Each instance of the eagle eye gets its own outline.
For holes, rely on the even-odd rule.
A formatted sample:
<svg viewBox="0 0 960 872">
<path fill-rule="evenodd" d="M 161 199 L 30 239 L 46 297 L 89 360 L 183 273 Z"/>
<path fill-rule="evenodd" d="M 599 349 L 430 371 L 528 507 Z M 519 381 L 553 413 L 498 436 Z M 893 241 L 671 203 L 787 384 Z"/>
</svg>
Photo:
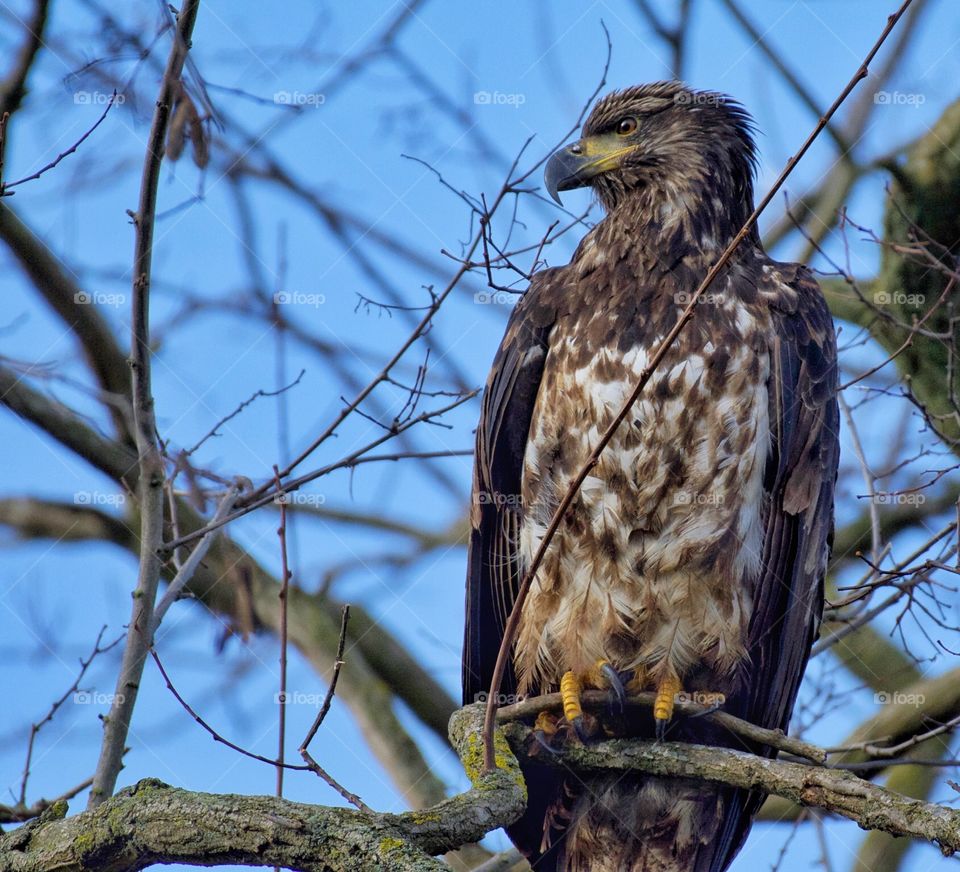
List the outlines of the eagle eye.
<svg viewBox="0 0 960 872">
<path fill-rule="evenodd" d="M 636 131 L 638 124 L 637 119 L 633 117 L 626 117 L 619 121 L 616 127 L 616 131 L 618 135 L 625 136 L 629 135 Z"/>
</svg>

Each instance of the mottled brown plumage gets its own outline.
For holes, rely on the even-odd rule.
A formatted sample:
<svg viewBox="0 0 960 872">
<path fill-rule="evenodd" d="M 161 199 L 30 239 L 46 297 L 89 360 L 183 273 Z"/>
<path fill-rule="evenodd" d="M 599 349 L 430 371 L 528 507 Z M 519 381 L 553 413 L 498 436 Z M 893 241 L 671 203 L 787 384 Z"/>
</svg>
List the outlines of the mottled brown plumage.
<svg viewBox="0 0 960 872">
<path fill-rule="evenodd" d="M 583 486 L 549 548 L 525 604 L 504 694 L 554 692 L 566 670 L 584 675 L 602 658 L 621 671 L 639 671 L 651 685 L 672 676 L 688 691 L 722 692 L 726 710 L 766 727 L 786 728 L 820 617 L 837 461 L 836 352 L 832 322 L 816 283 L 804 266 L 770 261 L 752 233 L 716 279 Z M 539 271 L 512 316 L 488 380 L 477 437 L 464 659 L 464 702 L 486 690 L 520 578 L 564 493 L 707 271 L 752 211 L 753 145 L 746 111 L 723 95 L 692 91 L 677 83 L 658 83 L 611 94 L 593 108 L 580 142 L 556 154 L 547 169 L 548 187 L 592 186 L 608 214 L 581 242 L 569 266 Z M 641 776 L 579 777 L 531 764 L 526 771 L 530 797 L 527 812 L 508 832 L 538 870 L 657 872 L 722 872 L 742 846 L 761 795 L 706 784 Z M 669 738 L 744 747 L 742 742 L 703 722 L 675 719 Z M 611 725 L 626 735 L 650 736 L 650 715 Z"/>
</svg>

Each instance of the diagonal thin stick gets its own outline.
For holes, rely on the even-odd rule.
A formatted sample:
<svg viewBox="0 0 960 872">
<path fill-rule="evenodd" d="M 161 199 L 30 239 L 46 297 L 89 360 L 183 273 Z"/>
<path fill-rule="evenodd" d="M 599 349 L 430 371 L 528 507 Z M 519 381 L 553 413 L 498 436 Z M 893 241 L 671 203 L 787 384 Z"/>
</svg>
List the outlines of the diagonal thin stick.
<svg viewBox="0 0 960 872">
<path fill-rule="evenodd" d="M 308 747 L 329 711 L 336 688 L 341 669 L 344 663 L 343 657 L 344 653 L 347 627 L 350 613 L 350 603 L 345 603 L 342 607 L 340 632 L 336 657 L 331 680 L 326 694 L 319 711 L 300 748 L 301 753 Z"/>
<path fill-rule="evenodd" d="M 280 703 L 278 723 L 278 744 L 276 782 L 276 796 L 283 797 L 284 753 L 286 721 L 288 615 L 288 604 L 289 582 L 291 575 L 288 564 L 286 500 L 280 499 L 280 520 L 277 532 L 279 538 L 281 554 L 281 568 L 282 574 L 279 594 L 280 604 L 280 653 L 279 662 L 280 670 L 278 699 Z M 278 467 L 273 465 L 278 491 L 281 487 Z"/>
<path fill-rule="evenodd" d="M 355 794 L 347 790 L 318 763 L 308 751 L 308 747 L 326 716 L 330 708 L 343 662 L 347 627 L 349 619 L 350 605 L 344 604 L 341 611 L 341 622 L 337 653 L 332 676 L 328 689 L 320 709 L 299 750 L 308 768 L 321 778 L 344 798 L 362 811 L 372 813 L 371 809 Z"/>
<path fill-rule="evenodd" d="M 153 644 L 153 639 L 168 609 L 177 599 L 185 586 L 193 577 L 199 565 L 205 556 L 217 534 L 217 529 L 212 530 L 203 537 L 177 572 L 154 611 L 152 627 L 148 635 L 150 644 Z M 231 485 L 218 507 L 211 522 L 219 521 L 229 513 L 241 489 L 239 483 Z"/>
<path fill-rule="evenodd" d="M 149 653 L 153 659 L 168 689 L 183 709 L 193 718 L 195 722 L 209 734 L 215 742 L 220 743 L 246 757 L 275 767 L 281 765 L 285 768 L 297 771 L 309 771 L 311 766 L 289 763 L 279 764 L 274 760 L 250 751 L 229 740 L 222 735 L 202 718 L 177 690 L 158 655 L 155 647 L 150 647 Z"/>
<path fill-rule="evenodd" d="M 888 17 L 886 26 L 846 86 L 814 128 L 798 151 L 787 163 L 775 182 L 699 285 L 677 322 L 664 339 L 641 374 L 634 389 L 611 424 L 602 435 L 587 461 L 569 487 L 557 509 L 523 578 L 512 610 L 505 628 L 491 682 L 483 728 L 484 764 L 488 771 L 496 768 L 493 738 L 497 706 L 496 702 L 506 665 L 517 631 L 524 602 L 549 545 L 585 479 L 597 463 L 602 452 L 629 413 L 659 364 L 690 318 L 700 298 L 729 260 L 738 246 L 753 229 L 760 215 L 769 204 L 822 130 L 859 82 L 868 75 L 868 66 L 913 0 L 904 0 L 899 9 Z"/>
</svg>

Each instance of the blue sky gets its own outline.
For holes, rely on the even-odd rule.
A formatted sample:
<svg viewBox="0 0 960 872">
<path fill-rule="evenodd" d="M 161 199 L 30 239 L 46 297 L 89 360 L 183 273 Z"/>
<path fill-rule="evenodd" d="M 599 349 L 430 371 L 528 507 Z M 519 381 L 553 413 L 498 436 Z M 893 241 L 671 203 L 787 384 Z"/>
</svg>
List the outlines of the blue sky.
<svg viewBox="0 0 960 872">
<path fill-rule="evenodd" d="M 397 44 L 471 119 L 469 134 L 437 109 L 389 59 L 381 58 L 343 87 L 335 87 L 339 60 L 370 43 L 396 11 L 394 3 L 339 4 L 319 18 L 312 4 L 204 3 L 197 23 L 193 56 L 233 143 L 242 131 L 268 140 L 272 155 L 322 198 L 396 236 L 426 259 L 414 267 L 372 245 L 372 263 L 391 277 L 410 307 L 429 301 L 424 285 L 442 286 L 455 267 L 440 249 L 456 252 L 472 230 L 466 208 L 414 156 L 432 164 L 452 186 L 475 195 L 495 192 L 504 168 L 477 152 L 478 133 L 498 153 L 511 159 L 529 137 L 527 165 L 559 143 L 601 77 L 606 49 L 601 20 L 614 41 L 607 89 L 670 76 L 667 52 L 630 2 L 433 2 L 419 8 Z M 267 286 L 304 301 L 290 317 L 338 349 L 338 359 L 362 384 L 408 333 L 411 315 L 357 307 L 357 293 L 380 301 L 382 293 L 309 207 L 273 185 L 249 183 L 259 247 L 252 261 L 239 240 L 233 194 L 214 144 L 214 160 L 203 175 L 186 160 L 163 167 L 155 258 L 154 324 L 161 338 L 155 366 L 158 425 L 174 446 L 189 447 L 251 393 L 306 374 L 284 401 L 260 400 L 197 453 L 199 464 L 262 481 L 274 463 L 308 443 L 351 393 L 317 357 L 290 343 L 284 348 L 263 322 L 220 308 L 185 318 L 185 295 L 207 302 L 240 299 L 257 272 Z M 116 107 L 80 151 L 52 172 L 20 188 L 11 202 L 95 294 L 125 344 L 133 233 L 125 210 L 134 207 L 156 75 L 122 45 L 105 50 L 88 4 L 55 5 L 51 45 L 40 61 L 7 158 L 7 178 L 29 174 L 77 139 L 102 112 L 102 84 L 82 63 L 106 55 L 110 72 L 134 79 L 129 101 Z M 72 682 L 77 662 L 105 623 L 109 639 L 123 631 L 135 569 L 133 559 L 105 546 L 7 543 L 0 589 L 0 681 L 9 697 L 0 754 L 3 786 L 18 787 L 26 727 Z M 294 530 L 295 581 L 312 591 L 327 567 L 346 559 L 360 562 L 334 589 L 339 597 L 362 603 L 409 646 L 451 693 L 458 695 L 464 549 L 441 549 L 401 570 L 385 569 L 368 558 L 403 544 L 395 537 L 305 520 Z M 178 604 L 166 622 L 160 650 L 181 692 L 229 737 L 266 756 L 275 749 L 276 640 L 265 636 L 215 649 L 222 630 L 187 604 Z M 743 102 L 757 118 L 761 159 L 757 190 L 764 191 L 816 121 L 715 0 L 695 5 L 684 77 L 693 85 L 728 92 Z M 893 3 L 770 0 L 742 4 L 767 39 L 824 108 L 832 101 L 878 34 Z M 214 743 L 191 722 L 148 665 L 121 784 L 149 775 L 196 790 L 271 793 L 275 773 Z M 879 108 L 857 150 L 872 155 L 923 132 L 953 97 L 960 74 L 960 24 L 947 0 L 932 3 L 889 92 L 910 96 Z M 443 530 L 463 512 L 469 488 L 470 458 L 439 461 L 446 485 L 411 464 L 389 464 L 336 473 L 308 489 L 326 505 L 371 511 Z M 73 340 L 31 292 L 5 251 L 0 251 L 0 285 L 4 290 L 3 354 L 19 360 L 48 364 L 82 383 L 54 382 L 52 391 L 105 427 L 107 419 L 89 397 Z M 2 413 L 0 439 L 5 448 L 4 493 L 66 499 L 89 492 L 109 508 L 110 482 L 25 424 Z M 433 335 L 449 357 L 434 363 L 438 386 L 450 364 L 474 387 L 483 383 L 508 307 L 474 304 L 479 277 L 444 306 Z M 104 706 L 68 704 L 39 738 L 30 795 L 53 795 L 91 774 Z M 377 809 L 400 810 L 402 801 L 357 734 L 343 706 L 335 705 L 317 741 L 318 758 L 342 781 Z M 262 512 L 235 523 L 231 534 L 266 565 L 279 570 L 275 516 Z M 451 429 L 421 428 L 419 450 L 469 449 L 478 408 L 476 400 L 447 418 Z M 886 178 L 878 172 L 864 180 L 847 207 L 858 223 L 878 227 Z M 788 830 L 760 825 L 733 870 L 772 864 Z M 794 196 L 816 181 L 835 160 L 835 145 L 822 137 L 786 186 Z M 315 459 L 317 467 L 363 444 L 377 432 L 372 423 L 355 418 Z M 465 784 L 452 755 L 401 711 L 450 788 Z M 871 700 L 863 694 L 811 734 L 825 742 L 871 714 Z M 515 239 L 536 242 L 559 212 L 527 198 Z M 883 454 L 887 409 L 877 403 L 862 414 L 867 453 Z M 852 826 L 829 826 L 835 867 L 848 868 L 861 834 Z M 334 805 L 339 798 L 307 776 L 290 776 L 287 796 Z M 120 13 L 149 40 L 157 29 L 157 4 L 141 1 Z M 853 271 L 868 276 L 878 264 L 876 245 L 855 235 L 849 241 Z M 294 655 L 289 686 L 307 696 L 324 692 L 315 674 Z M 117 658 L 98 660 L 85 686 L 109 694 Z M 796 838 L 788 869 L 808 868 L 816 851 L 811 831 Z M 291 751 L 313 717 L 308 704 L 289 707 Z M 581 233 L 575 230 L 545 252 L 548 263 L 565 263 Z M 910 857 L 914 871 L 947 868 L 937 851 L 919 848 Z M 24 3 L 0 3 L 5 11 L 0 46 L 16 43 L 11 22 Z M 570 192 L 563 202 L 573 213 L 589 204 L 586 192 Z M 385 415 L 403 404 L 402 391 L 382 392 Z M 284 94 L 308 106 L 296 116 L 274 101 Z M 850 352 L 856 365 L 882 359 L 874 348 Z M 409 379 L 423 355 L 415 351 L 400 370 Z M 839 508 L 841 519 L 856 510 L 850 489 Z M 774 253 L 786 259 L 800 248 L 792 238 Z M 761 225 L 783 213 L 778 199 Z M 828 250 L 844 255 L 836 235 Z M 132 90 L 148 97 L 138 109 Z"/>
</svg>

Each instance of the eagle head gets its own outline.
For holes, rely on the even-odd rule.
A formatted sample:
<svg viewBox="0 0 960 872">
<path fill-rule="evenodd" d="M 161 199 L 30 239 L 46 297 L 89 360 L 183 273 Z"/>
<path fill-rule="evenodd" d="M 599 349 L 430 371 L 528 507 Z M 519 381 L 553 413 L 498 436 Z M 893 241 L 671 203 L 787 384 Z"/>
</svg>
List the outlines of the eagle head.
<svg viewBox="0 0 960 872">
<path fill-rule="evenodd" d="M 610 93 L 595 105 L 583 128 L 581 140 L 552 154 L 545 170 L 546 189 L 559 204 L 558 192 L 590 185 L 608 213 L 640 191 L 651 192 L 658 202 L 675 202 L 695 210 L 721 203 L 728 214 L 752 211 L 752 178 L 755 165 L 752 118 L 740 104 L 722 93 L 693 90 L 677 81 L 641 85 Z"/>
</svg>

